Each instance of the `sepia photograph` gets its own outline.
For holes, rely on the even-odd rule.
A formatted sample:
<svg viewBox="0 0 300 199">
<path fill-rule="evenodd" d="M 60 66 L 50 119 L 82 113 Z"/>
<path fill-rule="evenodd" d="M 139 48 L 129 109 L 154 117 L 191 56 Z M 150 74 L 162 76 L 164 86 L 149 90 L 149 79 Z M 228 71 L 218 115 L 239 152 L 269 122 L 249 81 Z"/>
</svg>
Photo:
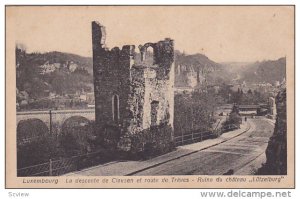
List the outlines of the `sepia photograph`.
<svg viewBox="0 0 300 199">
<path fill-rule="evenodd" d="M 183 186 L 189 188 L 221 188 L 225 187 L 254 188 L 294 188 L 294 92 L 294 6 L 6 6 L 6 185 L 12 188 L 104 188 L 174 188 Z"/>
</svg>

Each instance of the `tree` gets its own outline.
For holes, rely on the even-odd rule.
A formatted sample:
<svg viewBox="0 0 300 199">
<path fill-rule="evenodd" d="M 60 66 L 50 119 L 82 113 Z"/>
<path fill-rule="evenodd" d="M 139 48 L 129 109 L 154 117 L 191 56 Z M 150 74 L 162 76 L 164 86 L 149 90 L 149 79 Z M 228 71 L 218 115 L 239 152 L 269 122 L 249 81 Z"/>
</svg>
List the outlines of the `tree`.
<svg viewBox="0 0 300 199">
<path fill-rule="evenodd" d="M 239 109 L 232 107 L 234 108 L 230 114 L 229 115 L 228 119 L 222 124 L 224 129 L 229 129 L 227 128 L 233 125 L 239 128 L 240 128 L 240 124 L 242 123 L 242 117 L 239 115 L 238 110 Z"/>
<path fill-rule="evenodd" d="M 195 130 L 202 131 L 207 130 L 211 128 L 211 122 L 213 119 L 213 114 L 217 104 L 217 102 L 214 94 L 209 92 L 207 93 L 194 92 L 192 95 L 184 94 L 175 95 L 175 102 L 174 123 L 175 135 L 182 135 L 182 133 L 190 133 Z"/>
<path fill-rule="evenodd" d="M 252 95 L 252 90 L 250 88 L 247 92 L 247 94 Z"/>
</svg>

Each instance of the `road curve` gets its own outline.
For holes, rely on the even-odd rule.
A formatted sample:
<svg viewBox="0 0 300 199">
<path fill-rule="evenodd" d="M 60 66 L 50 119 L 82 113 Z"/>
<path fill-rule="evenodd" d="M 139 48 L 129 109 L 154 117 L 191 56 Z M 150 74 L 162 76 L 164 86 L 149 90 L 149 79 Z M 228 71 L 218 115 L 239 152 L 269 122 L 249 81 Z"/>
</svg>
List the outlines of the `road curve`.
<svg viewBox="0 0 300 199">
<path fill-rule="evenodd" d="M 228 141 L 201 151 L 180 158 L 152 168 L 136 173 L 137 176 L 160 175 L 212 175 L 233 174 L 258 157 L 265 152 L 269 138 L 273 133 L 274 125 L 261 117 L 258 117 L 254 119 L 247 119 L 251 126 L 251 128 L 247 132 Z"/>
</svg>

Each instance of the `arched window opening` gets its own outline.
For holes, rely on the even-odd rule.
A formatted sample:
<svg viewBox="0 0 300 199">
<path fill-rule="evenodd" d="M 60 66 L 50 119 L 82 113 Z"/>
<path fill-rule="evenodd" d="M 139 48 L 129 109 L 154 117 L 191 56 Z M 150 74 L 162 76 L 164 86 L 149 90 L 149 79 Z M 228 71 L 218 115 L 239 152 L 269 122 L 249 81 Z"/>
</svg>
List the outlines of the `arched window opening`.
<svg viewBox="0 0 300 199">
<path fill-rule="evenodd" d="M 157 125 L 157 118 L 158 110 L 159 102 L 157 101 L 152 101 L 151 104 L 151 126 L 153 126 Z"/>
<path fill-rule="evenodd" d="M 154 51 L 152 46 L 150 46 L 146 49 L 145 58 L 146 62 L 150 64 L 154 64 Z"/>
<path fill-rule="evenodd" d="M 117 95 L 113 95 L 112 100 L 112 114 L 113 120 L 114 122 L 118 122 L 119 120 L 119 96 Z"/>
<path fill-rule="evenodd" d="M 151 65 L 155 64 L 154 63 L 154 46 L 153 48 L 152 44 L 148 43 L 143 46 L 141 45 L 139 46 L 141 59 L 142 62 L 146 62 L 146 64 Z"/>
</svg>

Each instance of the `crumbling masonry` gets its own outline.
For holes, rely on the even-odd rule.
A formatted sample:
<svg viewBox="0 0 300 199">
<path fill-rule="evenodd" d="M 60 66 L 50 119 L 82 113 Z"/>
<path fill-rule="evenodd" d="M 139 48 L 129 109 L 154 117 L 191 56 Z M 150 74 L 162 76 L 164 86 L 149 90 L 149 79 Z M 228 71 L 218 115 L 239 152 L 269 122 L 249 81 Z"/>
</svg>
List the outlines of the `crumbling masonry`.
<svg viewBox="0 0 300 199">
<path fill-rule="evenodd" d="M 172 39 L 168 39 L 154 43 L 147 43 L 143 45 L 139 45 L 139 52 L 135 52 L 135 45 L 125 45 L 120 50 L 117 46 L 109 51 L 105 46 L 105 27 L 97 22 L 92 22 L 93 63 L 95 92 L 95 102 L 97 131 L 101 134 L 104 144 L 137 154 L 142 153 L 147 153 L 150 155 L 154 153 L 163 153 L 168 151 L 172 148 L 173 136 L 174 96 L 174 43 Z"/>
</svg>

